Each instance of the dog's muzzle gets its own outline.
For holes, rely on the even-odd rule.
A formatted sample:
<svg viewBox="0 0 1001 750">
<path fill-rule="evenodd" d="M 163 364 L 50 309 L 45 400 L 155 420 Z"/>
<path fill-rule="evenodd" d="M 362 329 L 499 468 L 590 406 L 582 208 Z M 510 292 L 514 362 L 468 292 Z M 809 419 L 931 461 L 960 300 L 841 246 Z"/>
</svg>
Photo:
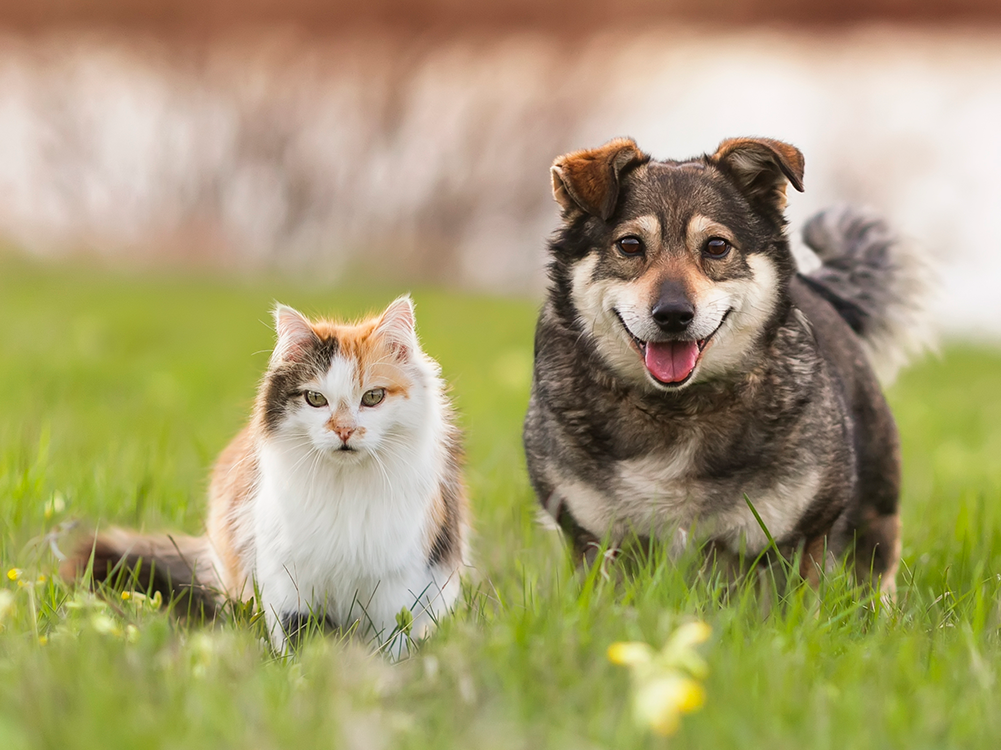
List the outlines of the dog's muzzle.
<svg viewBox="0 0 1001 750">
<path fill-rule="evenodd" d="M 674 387 L 680 387 L 690 380 L 711 341 L 730 315 L 731 309 L 724 314 L 718 326 L 706 337 L 698 340 L 679 338 L 661 341 L 644 341 L 633 334 L 617 310 L 613 310 L 628 338 L 641 357 L 648 372 L 655 381 L 662 385 Z M 673 309 L 669 311 L 661 311 L 661 317 L 668 326 L 682 326 L 682 331 L 686 330 L 694 317 L 694 310 L 691 318 L 685 321 L 685 311 Z M 665 326 L 656 318 L 657 308 L 654 309 L 654 320 L 663 331 Z"/>
</svg>

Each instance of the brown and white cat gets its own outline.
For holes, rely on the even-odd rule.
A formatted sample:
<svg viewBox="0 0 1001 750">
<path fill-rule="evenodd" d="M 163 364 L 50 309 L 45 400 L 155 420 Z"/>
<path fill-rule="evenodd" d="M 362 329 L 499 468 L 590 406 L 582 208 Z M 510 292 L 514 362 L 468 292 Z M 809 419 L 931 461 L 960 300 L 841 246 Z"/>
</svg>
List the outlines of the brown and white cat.
<svg viewBox="0 0 1001 750">
<path fill-rule="evenodd" d="M 258 590 L 273 647 L 282 653 L 308 617 L 340 629 L 356 628 L 359 634 L 398 654 L 408 640 L 397 625 L 401 609 L 412 612 L 411 636 L 420 637 L 455 603 L 466 552 L 467 500 L 460 469 L 460 441 L 437 363 L 422 352 L 416 334 L 412 301 L 406 296 L 393 302 L 381 316 L 352 325 L 310 320 L 282 304 L 274 310 L 278 340 L 259 390 L 251 421 L 220 455 L 212 475 L 205 537 L 145 536 L 114 528 L 83 545 L 73 564 L 78 571 L 93 554 L 95 578 L 123 562 L 128 566 L 144 561 L 142 582 L 188 599 L 188 603 L 212 611 L 224 597 L 248 601 Z"/>
</svg>

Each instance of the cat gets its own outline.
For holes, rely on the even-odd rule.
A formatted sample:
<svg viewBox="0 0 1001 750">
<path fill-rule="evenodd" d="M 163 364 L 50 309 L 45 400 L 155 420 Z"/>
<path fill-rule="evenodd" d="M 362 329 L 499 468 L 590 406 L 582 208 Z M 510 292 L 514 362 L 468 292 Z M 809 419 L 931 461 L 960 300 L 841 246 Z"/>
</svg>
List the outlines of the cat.
<svg viewBox="0 0 1001 750">
<path fill-rule="evenodd" d="M 121 564 L 140 567 L 140 583 L 180 598 L 179 605 L 214 614 L 224 598 L 246 602 L 258 595 L 273 648 L 286 654 L 306 623 L 353 632 L 391 652 L 402 654 L 414 639 L 423 637 L 455 603 L 467 554 L 468 501 L 462 477 L 460 439 L 438 364 L 422 352 L 416 334 L 413 304 L 408 296 L 395 300 L 380 316 L 354 324 L 310 320 L 289 306 L 275 306 L 277 342 L 259 389 L 250 422 L 221 454 L 212 473 L 206 533 L 203 537 L 147 536 L 112 528 L 81 545 L 71 564 L 79 573 L 93 556 L 93 575 L 99 579 Z"/>
</svg>

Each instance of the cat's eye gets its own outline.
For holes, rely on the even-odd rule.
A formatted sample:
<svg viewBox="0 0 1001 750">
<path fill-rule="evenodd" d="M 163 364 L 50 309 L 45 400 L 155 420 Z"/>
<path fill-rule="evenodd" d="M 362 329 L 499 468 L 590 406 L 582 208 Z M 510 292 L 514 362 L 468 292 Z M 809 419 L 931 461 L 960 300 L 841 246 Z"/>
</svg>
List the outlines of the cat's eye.
<svg viewBox="0 0 1001 750">
<path fill-rule="evenodd" d="M 303 392 L 304 399 L 310 406 L 318 408 L 327 405 L 328 403 L 327 399 L 319 392 L 307 390 Z"/>
<path fill-rule="evenodd" d="M 705 256 L 712 259 L 721 259 L 728 255 L 732 247 L 728 241 L 718 237 L 713 237 L 708 240 L 703 251 Z"/>
<path fill-rule="evenodd" d="M 385 399 L 386 391 L 384 388 L 375 388 L 364 393 L 361 400 L 362 405 L 368 407 L 372 407 L 377 405 Z"/>
</svg>

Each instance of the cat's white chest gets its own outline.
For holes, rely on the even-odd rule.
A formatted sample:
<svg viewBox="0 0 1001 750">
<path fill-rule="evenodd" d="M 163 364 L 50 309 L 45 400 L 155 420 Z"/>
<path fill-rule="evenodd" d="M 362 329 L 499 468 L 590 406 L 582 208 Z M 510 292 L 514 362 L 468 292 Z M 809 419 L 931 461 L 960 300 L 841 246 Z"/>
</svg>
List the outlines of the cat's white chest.
<svg viewBox="0 0 1001 750">
<path fill-rule="evenodd" d="M 415 456 L 403 466 L 391 460 L 375 466 L 372 457 L 344 468 L 333 462 L 338 456 L 310 456 L 308 452 L 268 446 L 261 451 L 261 480 L 253 507 L 256 543 L 255 576 L 266 606 L 273 608 L 268 618 L 278 623 L 288 612 L 324 611 L 341 626 L 363 619 L 377 632 L 391 626 L 397 612 L 404 607 L 412 607 L 432 578 L 427 569 L 425 535 L 436 474 L 433 455 Z"/>
<path fill-rule="evenodd" d="M 317 578 L 391 573 L 408 564 L 413 554 L 422 552 L 427 500 L 432 490 L 433 472 L 427 476 L 411 475 L 405 484 L 396 481 L 368 459 L 366 463 L 341 470 L 327 457 L 304 456 L 298 452 L 266 447 L 261 456 L 261 483 L 256 503 L 256 529 L 260 552 L 267 547 L 300 567 L 299 575 Z M 302 467 L 309 460 L 315 460 L 314 466 Z"/>
</svg>

